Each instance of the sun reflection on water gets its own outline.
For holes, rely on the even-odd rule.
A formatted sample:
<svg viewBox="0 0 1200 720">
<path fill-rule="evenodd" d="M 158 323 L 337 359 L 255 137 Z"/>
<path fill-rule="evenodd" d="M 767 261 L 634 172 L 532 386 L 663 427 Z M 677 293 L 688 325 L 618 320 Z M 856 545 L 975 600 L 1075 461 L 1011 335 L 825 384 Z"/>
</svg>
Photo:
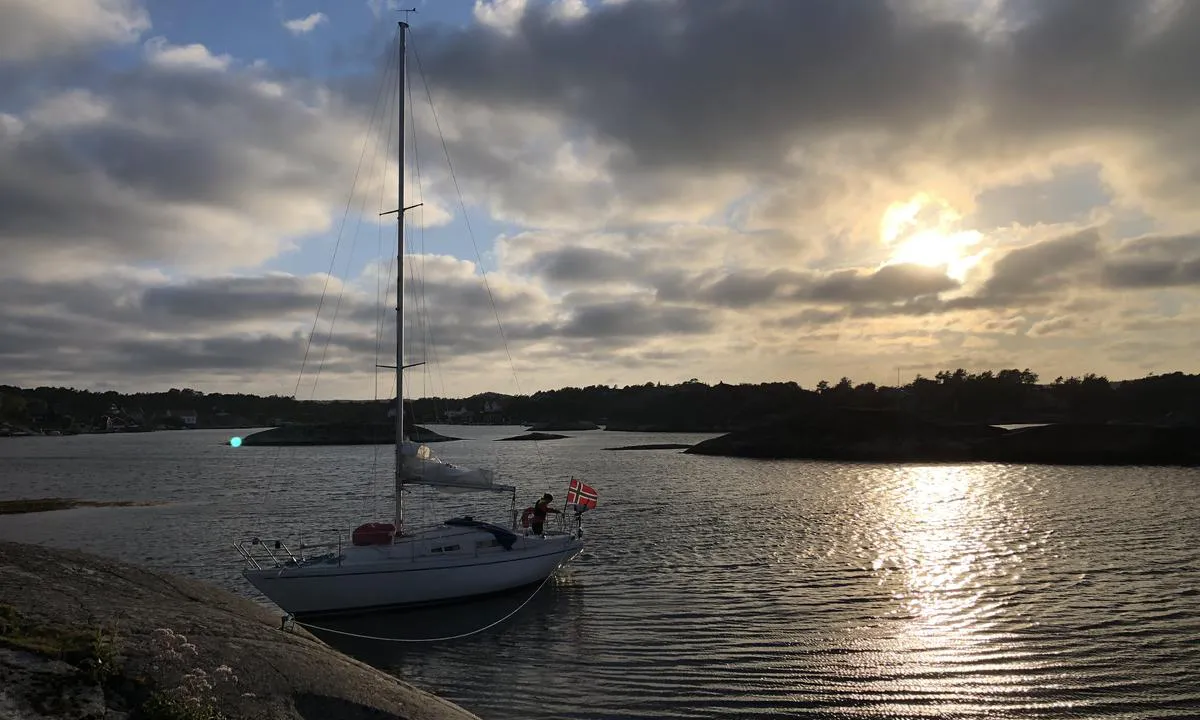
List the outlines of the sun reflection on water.
<svg viewBox="0 0 1200 720">
<path fill-rule="evenodd" d="M 896 567 L 900 569 L 903 589 L 896 591 L 895 597 L 902 602 L 907 613 L 927 626 L 941 627 L 970 611 L 976 598 L 966 591 L 972 578 L 981 532 L 979 528 L 963 520 L 971 518 L 971 473 L 969 467 L 914 467 L 899 471 L 905 476 L 896 488 L 898 495 L 892 509 L 892 526 L 896 531 L 890 551 L 875 558 L 875 568 Z"/>
<path fill-rule="evenodd" d="M 1022 556 L 1012 539 L 1021 536 L 1022 514 L 1007 506 L 1003 486 L 995 486 L 995 477 L 972 466 L 913 466 L 888 469 L 889 478 L 872 490 L 878 524 L 870 567 L 890 604 L 882 623 L 867 631 L 875 645 L 889 650 L 875 655 L 859 671 L 874 679 L 868 684 L 873 692 L 889 688 L 934 698 L 941 702 L 968 705 L 992 694 L 1019 692 L 1032 681 L 1029 673 L 1048 670 L 1043 662 L 1031 663 L 1022 649 L 1023 641 L 1015 632 L 1023 625 L 1014 608 L 990 590 L 999 585 L 1012 587 L 1018 580 Z"/>
</svg>

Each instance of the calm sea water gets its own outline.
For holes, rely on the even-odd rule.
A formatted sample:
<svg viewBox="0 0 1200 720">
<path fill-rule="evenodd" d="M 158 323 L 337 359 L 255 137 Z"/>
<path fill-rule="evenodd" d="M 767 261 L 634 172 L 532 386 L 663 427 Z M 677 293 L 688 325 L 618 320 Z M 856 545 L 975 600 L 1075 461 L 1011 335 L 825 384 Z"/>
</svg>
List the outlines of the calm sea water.
<svg viewBox="0 0 1200 720">
<path fill-rule="evenodd" d="M 429 644 L 351 640 L 323 634 L 331 644 L 452 700 L 485 718 L 827 717 L 832 718 L 1176 718 L 1200 716 L 1200 471 L 1157 468 L 1066 468 L 996 465 L 886 465 L 756 461 L 690 456 L 673 451 L 610 452 L 605 446 L 697 440 L 701 437 L 592 432 L 552 443 L 491 443 L 521 428 L 442 428 L 471 440 L 435 446 L 448 461 L 499 467 L 520 488 L 519 507 L 548 490 L 560 502 L 571 474 L 599 489 L 600 507 L 586 516 L 589 549 L 506 623 L 465 639 Z M 325 530 L 389 516 L 390 448 L 229 448 L 225 433 L 193 432 L 0 440 L 0 497 L 60 496 L 166 502 L 158 507 L 85 509 L 0 518 L 0 537 L 90 550 L 212 581 L 250 597 L 232 541 L 253 535 L 302 535 L 313 541 Z M 338 622 L 337 629 L 408 640 L 451 635 L 489 624 L 523 603 L 527 592 L 453 608 Z M 452 496 L 449 506 L 433 505 L 431 493 L 416 492 L 409 501 L 414 513 L 436 519 L 467 511 L 505 517 L 508 498 Z"/>
</svg>

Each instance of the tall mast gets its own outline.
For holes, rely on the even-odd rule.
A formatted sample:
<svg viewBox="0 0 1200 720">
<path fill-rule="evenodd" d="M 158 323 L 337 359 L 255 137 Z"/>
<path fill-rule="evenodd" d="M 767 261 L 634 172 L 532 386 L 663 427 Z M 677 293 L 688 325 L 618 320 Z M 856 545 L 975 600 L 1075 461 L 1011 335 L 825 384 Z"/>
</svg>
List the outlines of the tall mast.
<svg viewBox="0 0 1200 720">
<path fill-rule="evenodd" d="M 404 284 L 404 224 L 405 199 L 404 195 L 405 129 L 404 121 L 406 60 L 406 41 L 405 32 L 409 26 L 402 20 L 399 25 L 398 70 L 397 76 L 398 98 L 398 143 L 397 282 L 396 332 L 395 361 L 397 409 L 396 413 L 395 482 L 395 525 L 397 534 L 401 531 L 403 515 L 402 445 L 405 439 L 403 400 L 403 328 Z"/>
</svg>

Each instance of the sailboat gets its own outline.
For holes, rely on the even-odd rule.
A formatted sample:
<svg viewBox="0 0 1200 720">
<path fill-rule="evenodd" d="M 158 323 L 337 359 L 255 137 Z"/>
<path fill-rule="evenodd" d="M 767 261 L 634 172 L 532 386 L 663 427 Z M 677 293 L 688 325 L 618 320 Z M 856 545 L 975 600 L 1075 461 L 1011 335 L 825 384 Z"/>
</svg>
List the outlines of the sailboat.
<svg viewBox="0 0 1200 720">
<path fill-rule="evenodd" d="M 516 487 L 497 483 L 493 471 L 462 467 L 442 461 L 424 444 L 411 441 L 406 431 L 404 407 L 404 340 L 404 221 L 405 205 L 404 182 L 404 90 L 407 23 L 400 22 L 398 36 L 399 164 L 397 226 L 397 265 L 395 455 L 394 492 L 395 514 L 392 522 L 366 522 L 352 531 L 348 544 L 343 539 L 313 555 L 293 553 L 283 541 L 263 541 L 257 537 L 234 544 L 247 564 L 242 575 L 255 588 L 292 617 L 307 617 L 441 603 L 497 593 L 541 583 L 583 550 L 582 512 L 595 505 L 595 490 L 572 478 L 560 527 L 536 534 L 517 525 Z M 449 493 L 511 493 L 511 521 L 508 527 L 467 516 L 450 518 L 429 528 L 409 529 L 404 523 L 405 485 L 425 485 Z"/>
</svg>

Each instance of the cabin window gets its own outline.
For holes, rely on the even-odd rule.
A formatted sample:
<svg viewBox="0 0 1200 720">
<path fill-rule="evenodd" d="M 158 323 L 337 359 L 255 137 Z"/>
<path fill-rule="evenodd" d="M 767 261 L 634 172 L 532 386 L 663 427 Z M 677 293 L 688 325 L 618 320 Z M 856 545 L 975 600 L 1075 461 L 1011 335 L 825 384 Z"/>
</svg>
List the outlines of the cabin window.
<svg viewBox="0 0 1200 720">
<path fill-rule="evenodd" d="M 456 544 L 455 545 L 436 547 L 432 547 L 430 551 L 433 553 L 452 552 L 457 551 L 461 549 L 460 545 Z"/>
<path fill-rule="evenodd" d="M 487 541 L 481 540 L 476 542 L 476 547 L 479 548 L 495 547 L 499 545 L 498 541 L 495 539 L 491 539 L 493 540 Z"/>
</svg>

